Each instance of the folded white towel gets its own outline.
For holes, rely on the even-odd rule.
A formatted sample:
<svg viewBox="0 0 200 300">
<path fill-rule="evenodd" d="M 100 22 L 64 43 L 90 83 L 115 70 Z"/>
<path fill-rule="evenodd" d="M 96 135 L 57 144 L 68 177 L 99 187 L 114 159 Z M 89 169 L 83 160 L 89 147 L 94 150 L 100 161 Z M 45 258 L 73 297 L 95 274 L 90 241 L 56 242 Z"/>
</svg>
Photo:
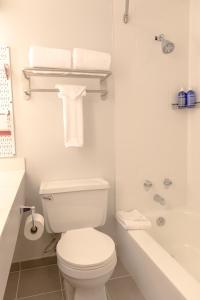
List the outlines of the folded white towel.
<svg viewBox="0 0 200 300">
<path fill-rule="evenodd" d="M 45 47 L 32 46 L 29 50 L 29 63 L 30 67 L 39 67 L 60 68 L 71 68 L 72 64 L 71 51 L 66 49 L 47 48 Z"/>
<path fill-rule="evenodd" d="M 76 48 L 75 49 L 74 47 L 72 56 L 73 64 L 73 68 L 76 69 L 95 70 L 110 70 L 111 66 L 111 55 L 108 53 L 100 52 L 91 50 Z"/>
<path fill-rule="evenodd" d="M 130 211 L 118 211 L 117 214 L 119 218 L 133 221 L 145 221 L 148 219 L 137 210 L 132 210 Z"/>
<path fill-rule="evenodd" d="M 137 210 L 133 210 L 131 211 L 118 211 L 116 215 L 116 217 L 119 223 L 127 230 L 142 230 L 147 229 L 151 227 L 151 222 L 143 215 L 138 211 Z"/>
<path fill-rule="evenodd" d="M 86 96 L 86 87 L 84 86 L 70 85 L 56 85 L 56 88 L 60 90 L 59 91 L 58 97 L 62 99 L 63 107 L 63 111 L 64 133 L 64 141 L 65 147 L 82 147 L 83 145 L 83 109 L 82 104 L 83 96 Z"/>
</svg>

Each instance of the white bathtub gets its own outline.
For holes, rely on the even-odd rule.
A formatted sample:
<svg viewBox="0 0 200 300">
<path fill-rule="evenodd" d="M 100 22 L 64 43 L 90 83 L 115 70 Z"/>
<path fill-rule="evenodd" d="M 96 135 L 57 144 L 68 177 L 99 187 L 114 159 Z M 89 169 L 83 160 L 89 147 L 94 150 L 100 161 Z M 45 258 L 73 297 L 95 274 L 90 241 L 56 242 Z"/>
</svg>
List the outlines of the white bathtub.
<svg viewBox="0 0 200 300">
<path fill-rule="evenodd" d="M 120 258 L 139 286 L 146 300 L 200 300 L 200 214 L 179 209 L 179 210 L 149 213 L 148 216 L 151 220 L 153 225 L 150 231 L 125 231 L 119 223 L 118 225 L 118 245 Z M 158 226 L 156 222 L 158 217 L 163 217 L 166 222 L 164 226 Z"/>
</svg>

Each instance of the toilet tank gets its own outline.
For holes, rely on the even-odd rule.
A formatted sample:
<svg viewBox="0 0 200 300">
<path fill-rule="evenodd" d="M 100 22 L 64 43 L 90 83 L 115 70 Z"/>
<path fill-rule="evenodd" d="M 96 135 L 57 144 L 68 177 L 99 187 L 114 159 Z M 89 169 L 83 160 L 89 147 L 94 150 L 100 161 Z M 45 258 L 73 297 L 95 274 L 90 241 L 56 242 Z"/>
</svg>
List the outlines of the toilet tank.
<svg viewBox="0 0 200 300">
<path fill-rule="evenodd" d="M 42 203 L 45 222 L 45 226 L 48 232 L 53 233 L 61 233 L 69 230 L 87 227 L 93 227 L 93 228 L 104 225 L 106 220 L 108 195 L 109 183 L 103 179 L 99 178 L 93 178 L 91 179 L 67 180 L 57 181 L 42 182 L 40 186 L 40 191 L 39 191 Z"/>
</svg>

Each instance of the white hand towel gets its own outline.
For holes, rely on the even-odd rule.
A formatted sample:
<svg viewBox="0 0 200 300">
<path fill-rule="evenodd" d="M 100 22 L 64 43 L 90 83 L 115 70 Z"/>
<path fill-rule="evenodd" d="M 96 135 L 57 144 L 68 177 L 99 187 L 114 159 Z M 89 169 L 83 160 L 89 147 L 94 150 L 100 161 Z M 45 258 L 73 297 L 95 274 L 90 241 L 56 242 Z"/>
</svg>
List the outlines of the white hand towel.
<svg viewBox="0 0 200 300">
<path fill-rule="evenodd" d="M 70 85 L 56 85 L 56 88 L 60 90 L 59 91 L 58 97 L 62 99 L 63 107 L 63 111 L 64 133 L 64 141 L 65 147 L 82 147 L 83 145 L 83 96 L 86 96 L 86 87 L 84 86 Z"/>
<path fill-rule="evenodd" d="M 47 48 L 45 47 L 32 46 L 29 50 L 29 63 L 30 67 L 39 67 L 60 68 L 71 68 L 72 64 L 71 51 L 66 49 Z"/>
<path fill-rule="evenodd" d="M 116 217 L 119 223 L 127 230 L 143 230 L 147 229 L 151 227 L 151 223 L 150 220 L 149 220 L 139 212 L 137 210 L 134 210 L 130 211 L 118 211 L 116 215 Z"/>
<path fill-rule="evenodd" d="M 95 70 L 110 70 L 111 66 L 111 55 L 108 53 L 100 52 L 91 50 L 76 48 L 75 49 L 74 47 L 72 56 L 73 64 L 73 68 L 76 69 Z"/>
</svg>

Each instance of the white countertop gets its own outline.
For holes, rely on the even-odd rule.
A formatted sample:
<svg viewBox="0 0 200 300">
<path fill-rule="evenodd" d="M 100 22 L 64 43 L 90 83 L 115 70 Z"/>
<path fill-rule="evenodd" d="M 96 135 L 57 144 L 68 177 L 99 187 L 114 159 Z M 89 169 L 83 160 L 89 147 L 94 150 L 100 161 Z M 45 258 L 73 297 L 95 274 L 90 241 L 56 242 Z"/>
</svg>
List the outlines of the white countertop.
<svg viewBox="0 0 200 300">
<path fill-rule="evenodd" d="M 23 158 L 12 158 L 0 159 L 0 300 L 3 300 L 5 290 L 9 274 L 15 248 L 16 244 L 21 221 L 20 206 L 24 205 L 25 201 L 24 185 L 25 185 L 24 177 L 25 175 L 25 162 Z"/>
<path fill-rule="evenodd" d="M 26 171 L 22 170 L 10 170 L 8 171 L 0 171 L 0 238 L 2 233 L 11 209 L 17 193 L 21 182 Z"/>
</svg>

